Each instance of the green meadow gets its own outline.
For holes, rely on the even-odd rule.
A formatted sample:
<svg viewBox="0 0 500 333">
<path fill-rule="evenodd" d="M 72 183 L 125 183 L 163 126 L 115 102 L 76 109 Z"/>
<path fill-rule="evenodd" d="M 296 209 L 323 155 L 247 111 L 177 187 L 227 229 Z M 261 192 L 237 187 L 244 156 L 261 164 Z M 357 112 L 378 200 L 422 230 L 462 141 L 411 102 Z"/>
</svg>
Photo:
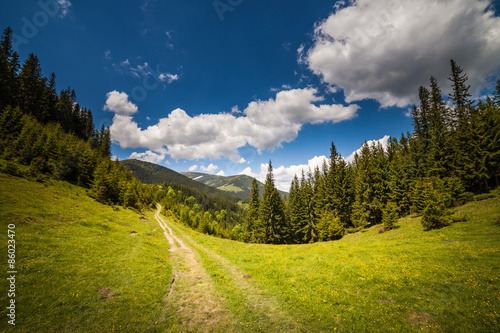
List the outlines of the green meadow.
<svg viewBox="0 0 500 333">
<path fill-rule="evenodd" d="M 2 276 L 0 301 L 2 305 L 0 313 L 0 332 L 109 332 L 113 331 L 140 332 L 151 332 L 171 326 L 168 321 L 157 322 L 168 310 L 162 300 L 168 290 L 172 275 L 167 243 L 155 220 L 140 219 L 141 215 L 130 210 L 103 205 L 88 197 L 84 189 L 62 182 L 39 183 L 0 174 L 0 247 Z M 9 224 L 15 224 L 16 258 L 16 319 L 14 328 L 7 321 L 6 311 L 7 301 L 7 236 Z"/>
<path fill-rule="evenodd" d="M 85 190 L 67 183 L 54 181 L 40 183 L 0 174 L 0 247 L 3 275 L 7 276 L 7 253 L 8 225 L 15 224 L 16 257 L 16 327 L 7 324 L 8 284 L 4 277 L 1 284 L 0 332 L 176 332 L 180 331 L 267 332 L 498 332 L 500 325 L 500 200 L 499 194 L 452 209 L 452 213 L 464 220 L 438 230 L 424 232 L 419 217 L 407 217 L 399 220 L 397 229 L 381 233 L 379 225 L 345 237 L 341 240 L 307 245 L 269 245 L 247 244 L 206 236 L 185 227 L 170 217 L 163 218 L 175 234 L 195 253 L 182 264 L 184 249 L 168 252 L 170 246 L 152 211 L 141 214 L 137 211 L 100 204 L 88 197 Z M 195 318 L 203 324 L 192 327 L 183 325 L 191 317 L 190 286 L 182 281 L 191 262 L 201 263 L 195 274 L 206 274 L 202 288 L 195 289 L 197 293 L 210 289 L 218 312 L 204 323 L 204 318 Z"/>
</svg>

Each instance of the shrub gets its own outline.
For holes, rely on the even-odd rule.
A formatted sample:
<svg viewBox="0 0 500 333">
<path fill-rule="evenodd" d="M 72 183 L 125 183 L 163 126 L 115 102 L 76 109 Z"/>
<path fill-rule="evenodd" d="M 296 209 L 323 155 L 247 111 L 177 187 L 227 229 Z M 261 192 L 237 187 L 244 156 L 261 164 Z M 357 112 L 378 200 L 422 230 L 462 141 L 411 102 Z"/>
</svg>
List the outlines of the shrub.
<svg viewBox="0 0 500 333">
<path fill-rule="evenodd" d="M 447 213 L 445 205 L 442 201 L 436 200 L 429 200 L 427 205 L 423 212 L 423 216 L 421 222 L 425 230 L 429 230 L 438 229 L 446 226 L 450 224 L 449 214 Z"/>
</svg>

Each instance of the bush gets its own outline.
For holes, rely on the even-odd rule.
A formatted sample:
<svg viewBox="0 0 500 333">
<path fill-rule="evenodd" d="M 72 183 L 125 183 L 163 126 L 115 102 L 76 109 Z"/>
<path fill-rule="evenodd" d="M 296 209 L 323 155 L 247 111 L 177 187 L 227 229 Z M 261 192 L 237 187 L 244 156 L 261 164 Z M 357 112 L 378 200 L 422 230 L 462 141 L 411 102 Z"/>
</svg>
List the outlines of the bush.
<svg viewBox="0 0 500 333">
<path fill-rule="evenodd" d="M 5 163 L 4 165 L 0 165 L 0 171 L 13 176 L 19 177 L 23 175 L 22 171 L 20 170 L 19 165 L 11 161 L 5 161 Z"/>
<path fill-rule="evenodd" d="M 340 220 L 340 218 L 329 212 L 330 213 L 325 213 L 317 227 L 318 227 L 319 237 L 321 241 L 325 241 L 341 239 L 344 233 L 344 227 Z"/>
<path fill-rule="evenodd" d="M 423 212 L 423 216 L 421 222 L 425 230 L 429 230 L 438 229 L 446 226 L 450 224 L 450 220 L 449 215 L 446 210 L 445 204 L 442 201 L 436 200 L 437 201 L 429 200 L 427 205 Z"/>
</svg>

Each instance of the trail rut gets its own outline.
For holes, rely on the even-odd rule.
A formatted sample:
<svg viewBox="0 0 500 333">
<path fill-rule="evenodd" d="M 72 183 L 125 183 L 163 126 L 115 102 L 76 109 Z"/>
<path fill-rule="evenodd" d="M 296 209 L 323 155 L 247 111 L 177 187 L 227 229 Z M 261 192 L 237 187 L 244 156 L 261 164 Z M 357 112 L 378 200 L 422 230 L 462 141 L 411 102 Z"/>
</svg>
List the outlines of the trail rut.
<svg viewBox="0 0 500 333">
<path fill-rule="evenodd" d="M 217 298 L 213 282 L 203 267 L 195 251 L 189 247 L 179 238 L 175 235 L 160 215 L 161 207 L 159 204 L 158 209 L 155 215 L 157 221 L 164 232 L 164 236 L 169 242 L 173 268 L 173 276 L 168 293 L 164 296 L 165 309 L 159 319 L 160 322 L 165 320 L 167 313 L 170 308 L 173 312 L 181 331 L 195 332 L 202 331 L 206 332 L 217 331 L 225 331 L 224 327 L 232 321 L 228 311 L 224 307 L 220 300 Z"/>
</svg>

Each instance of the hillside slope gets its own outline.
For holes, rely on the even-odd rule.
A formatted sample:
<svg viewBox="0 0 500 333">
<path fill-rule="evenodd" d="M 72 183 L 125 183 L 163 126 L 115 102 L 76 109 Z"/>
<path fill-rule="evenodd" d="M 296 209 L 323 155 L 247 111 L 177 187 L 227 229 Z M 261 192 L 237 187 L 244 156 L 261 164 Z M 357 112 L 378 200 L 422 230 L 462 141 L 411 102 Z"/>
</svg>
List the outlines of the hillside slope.
<svg viewBox="0 0 500 333">
<path fill-rule="evenodd" d="M 189 187 L 190 188 L 196 189 L 208 194 L 219 196 L 235 202 L 239 201 L 240 198 L 228 193 L 215 188 L 193 180 L 188 177 L 168 168 L 156 164 L 132 159 L 122 161 L 120 162 L 124 165 L 131 171 L 132 175 L 145 184 L 155 184 L 174 183 Z"/>
<path fill-rule="evenodd" d="M 221 176 L 202 173 L 192 172 L 182 172 L 181 174 L 186 176 L 193 180 L 200 182 L 204 184 L 218 189 L 219 190 L 232 194 L 244 200 L 245 199 L 249 198 L 253 178 L 249 176 L 245 175 L 225 176 Z M 260 197 L 262 197 L 264 189 L 264 184 L 258 180 L 259 192 Z M 281 196 L 285 196 L 288 194 L 286 192 L 280 191 Z"/>
<path fill-rule="evenodd" d="M 64 182 L 36 183 L 0 173 L 0 219 L 4 232 L 0 234 L 1 261 L 7 263 L 8 225 L 15 224 L 16 258 L 16 332 L 91 331 L 120 331 L 163 332 L 196 331 L 202 326 L 204 331 L 247 332 L 259 331 L 306 332 L 386 332 L 497 332 L 500 316 L 500 196 L 477 196 L 478 201 L 453 209 L 454 215 L 469 218 L 442 229 L 424 232 L 419 217 L 399 219 L 399 228 L 381 234 L 378 226 L 345 237 L 338 241 L 301 245 L 274 245 L 246 244 L 207 236 L 191 230 L 167 217 L 164 221 L 182 241 L 169 246 L 151 211 L 142 216 L 131 210 L 99 204 L 87 196 L 85 190 Z M 0 288 L 8 290 L 7 280 L 3 278 Z M 5 306 L 0 309 L 0 316 L 7 317 Z M 5 320 L 0 326 L 3 332 L 7 326 Z M 212 298 L 204 297 L 208 289 Z M 184 242 L 191 250 L 182 249 Z M 9 301 L 4 292 L 3 303 Z"/>
<path fill-rule="evenodd" d="M 46 183 L 32 182 L 0 173 L 0 222 L 3 230 L 0 234 L 0 256 L 5 274 L 7 270 L 7 240 L 15 240 L 15 268 L 17 272 L 15 288 L 16 315 L 15 332 L 87 332 L 136 331 L 145 332 L 169 330 L 173 325 L 171 309 L 161 301 L 168 291 L 172 276 L 168 243 L 150 212 L 143 216 L 132 210 L 100 204 L 86 194 L 86 190 L 65 182 L 53 181 Z M 7 332 L 7 281 L 4 277 L 0 283 L 2 301 L 0 331 Z M 9 229 L 16 233 L 8 237 Z"/>
<path fill-rule="evenodd" d="M 220 293 L 234 312 L 245 316 L 240 322 L 241 331 L 332 332 L 497 332 L 500 320 L 500 196 L 471 203 L 453 210 L 455 216 L 469 216 L 466 220 L 438 230 L 424 232 L 420 217 L 399 219 L 399 228 L 379 234 L 380 225 L 349 235 L 338 241 L 316 243 L 308 245 L 272 245 L 246 244 L 209 237 L 193 231 L 177 223 L 170 223 L 172 228 L 188 245 L 196 249 L 208 270 L 212 275 Z M 272 312 L 266 312 L 266 307 L 272 307 Z M 264 298 L 256 303 L 255 298 Z"/>
</svg>

